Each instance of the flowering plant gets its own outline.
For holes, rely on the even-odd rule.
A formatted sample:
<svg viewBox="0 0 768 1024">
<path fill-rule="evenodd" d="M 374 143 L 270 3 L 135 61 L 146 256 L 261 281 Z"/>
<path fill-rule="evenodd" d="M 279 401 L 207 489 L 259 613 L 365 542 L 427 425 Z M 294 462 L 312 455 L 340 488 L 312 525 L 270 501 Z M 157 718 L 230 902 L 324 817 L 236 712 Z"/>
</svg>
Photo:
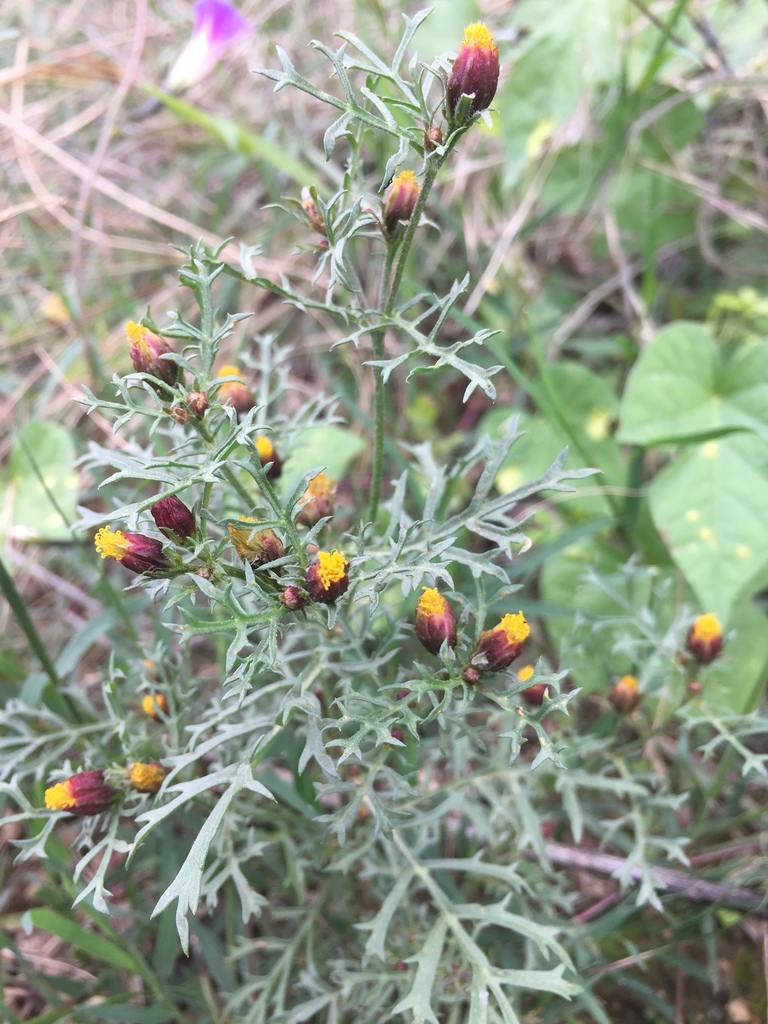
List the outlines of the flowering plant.
<svg viewBox="0 0 768 1024">
<path fill-rule="evenodd" d="M 439 294 L 418 291 L 414 252 L 428 247 L 439 172 L 493 101 L 499 76 L 499 50 L 485 26 L 469 26 L 456 55 L 402 69 L 425 12 L 409 19 L 391 62 L 346 32 L 339 51 L 314 43 L 332 66 L 340 95 L 316 88 L 281 50 L 282 69 L 263 72 L 278 88 L 296 87 L 336 111 L 324 141 L 329 160 L 340 138 L 351 140 L 343 187 L 327 198 L 311 186 L 288 204 L 317 260 L 311 289 L 258 276 L 248 249 L 237 267 L 201 243 L 187 250 L 179 277 L 192 302 L 161 325 L 149 315 L 127 326 L 126 368 L 108 397 L 86 393 L 87 407 L 110 419 L 123 436 L 122 448 L 92 444 L 85 465 L 102 478 L 109 506 L 82 512 L 111 581 L 130 588 L 113 626 L 122 630 L 94 700 L 73 675 L 37 705 L 12 704 L 3 785 L 38 832 L 24 844 L 21 856 L 44 855 L 56 825 L 79 817 L 77 899 L 107 914 L 112 859 L 128 854 L 128 871 L 162 860 L 163 891 L 155 894 L 153 915 L 175 905 L 177 934 L 186 953 L 200 934 L 189 920 L 216 917 L 221 904 L 238 942 L 227 951 L 239 974 L 230 1004 L 245 1022 L 310 1020 L 519 1021 L 518 1013 L 590 994 L 576 983 L 580 948 L 569 928 L 569 895 L 552 878 L 549 846 L 533 806 L 560 803 L 574 836 L 603 824 L 588 795 L 603 784 L 615 806 L 614 832 L 639 864 L 654 841 L 679 858 L 684 839 L 663 833 L 674 800 L 648 785 L 615 776 L 613 762 L 585 746 L 570 776 L 560 771 L 571 692 L 547 662 L 531 596 L 518 582 L 518 556 L 529 548 L 530 501 L 592 471 L 566 471 L 564 454 L 540 477 L 508 491 L 497 486 L 500 471 L 521 434 L 512 416 L 497 438 L 461 439 L 441 451 L 410 436 L 392 438 L 388 383 L 402 371 L 462 376 L 465 403 L 477 389 L 493 400 L 500 366 L 490 365 L 483 347 L 492 330 L 466 336 L 457 307 L 468 277 Z M 225 279 L 245 292 L 257 288 L 336 328 L 336 343 L 355 347 L 360 373 L 372 376 L 373 408 L 357 410 L 338 394 L 318 394 L 301 407 L 290 393 L 290 347 L 251 329 L 247 314 L 222 311 Z M 641 712 L 641 685 L 627 673 L 602 710 L 617 731 Z M 691 626 L 687 650 L 702 665 L 716 658 L 723 641 L 710 620 Z M 373 200 L 364 155 L 372 137 L 387 150 Z M 367 458 L 339 457 L 332 442 L 362 435 Z M 325 455 L 306 464 L 301 452 L 312 434 L 321 438 Z M 658 906 L 658 883 L 648 870 L 638 898 Z M 48 786 L 36 804 L 26 790 L 44 774 Z M 531 864 L 518 863 L 519 850 L 532 851 Z"/>
</svg>

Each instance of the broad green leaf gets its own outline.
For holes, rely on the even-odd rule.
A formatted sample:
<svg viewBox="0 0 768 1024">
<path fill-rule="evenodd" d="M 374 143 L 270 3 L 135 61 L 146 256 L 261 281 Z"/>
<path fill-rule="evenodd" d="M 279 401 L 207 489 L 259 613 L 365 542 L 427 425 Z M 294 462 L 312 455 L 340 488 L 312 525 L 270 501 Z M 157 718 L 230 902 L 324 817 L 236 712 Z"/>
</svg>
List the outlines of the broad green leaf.
<svg viewBox="0 0 768 1024">
<path fill-rule="evenodd" d="M 703 687 L 702 698 L 711 707 L 721 705 L 727 707 L 740 714 L 752 712 L 760 701 L 765 688 L 766 671 L 768 667 L 768 619 L 762 611 L 749 601 L 742 601 L 735 606 L 731 618 L 733 633 L 728 636 L 722 654 L 697 676 Z"/>
<path fill-rule="evenodd" d="M 45 908 L 34 908 L 24 915 L 25 920 L 29 921 L 34 927 L 53 935 L 90 956 L 119 968 L 138 974 L 143 974 L 143 966 L 139 963 L 126 951 L 97 933 L 89 931 L 55 911 Z"/>
<path fill-rule="evenodd" d="M 738 430 L 752 430 L 764 440 L 768 440 L 768 340 L 755 340 L 740 345 L 725 366 L 710 332 L 700 324 L 682 321 L 663 328 L 640 357 L 630 374 L 622 404 L 619 440 L 624 443 L 643 445 L 712 437 Z"/>
<path fill-rule="evenodd" d="M 752 434 L 740 434 L 709 441 L 684 453 L 657 476 L 649 488 L 649 500 L 653 519 L 673 558 L 691 585 L 704 610 L 715 612 L 725 624 L 729 621 L 735 600 L 768 564 L 768 550 L 765 545 L 765 533 L 768 520 L 768 452 L 764 443 Z"/>
<path fill-rule="evenodd" d="M 325 474 L 336 481 L 342 479 L 350 465 L 365 449 L 366 443 L 363 439 L 346 428 L 335 424 L 307 429 L 298 438 L 294 449 L 285 463 L 281 480 L 289 494 L 302 474 L 318 467 L 325 467 Z"/>
<path fill-rule="evenodd" d="M 8 482 L 0 491 L 2 533 L 17 540 L 48 541 L 72 540 L 70 525 L 76 519 L 77 477 L 75 466 L 75 449 L 70 433 L 64 428 L 52 422 L 32 421 L 19 432 L 9 460 Z"/>
</svg>

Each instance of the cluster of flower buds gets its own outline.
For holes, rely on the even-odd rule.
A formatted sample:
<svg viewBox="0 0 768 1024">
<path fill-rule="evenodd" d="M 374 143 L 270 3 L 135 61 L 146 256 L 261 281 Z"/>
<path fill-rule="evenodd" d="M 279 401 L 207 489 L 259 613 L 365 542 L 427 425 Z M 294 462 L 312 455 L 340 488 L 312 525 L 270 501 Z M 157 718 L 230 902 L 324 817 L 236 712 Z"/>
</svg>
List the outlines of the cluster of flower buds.
<svg viewBox="0 0 768 1024">
<path fill-rule="evenodd" d="M 97 815 L 109 810 L 117 804 L 122 796 L 119 773 L 110 781 L 111 776 L 103 769 L 94 769 L 81 772 L 46 789 L 44 796 L 46 808 L 53 811 L 64 812 L 81 817 Z M 123 772 L 122 780 L 128 788 L 146 794 L 154 794 L 158 792 L 168 771 L 159 763 L 131 762 Z"/>
<path fill-rule="evenodd" d="M 686 648 L 696 661 L 701 665 L 706 665 L 712 662 L 722 650 L 724 639 L 720 624 L 715 614 L 708 613 L 698 617 L 691 626 L 686 638 Z"/>
</svg>

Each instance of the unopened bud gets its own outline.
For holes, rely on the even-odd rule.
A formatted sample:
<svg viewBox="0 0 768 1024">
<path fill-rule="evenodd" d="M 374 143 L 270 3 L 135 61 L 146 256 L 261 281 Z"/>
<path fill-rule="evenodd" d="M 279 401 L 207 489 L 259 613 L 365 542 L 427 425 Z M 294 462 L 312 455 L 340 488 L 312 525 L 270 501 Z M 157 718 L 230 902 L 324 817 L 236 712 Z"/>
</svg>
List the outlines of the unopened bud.
<svg viewBox="0 0 768 1024">
<path fill-rule="evenodd" d="M 323 518 L 334 515 L 334 481 L 327 477 L 324 473 L 320 473 L 310 481 L 304 494 L 299 503 L 300 509 L 297 522 L 310 528 L 318 523 Z"/>
<path fill-rule="evenodd" d="M 169 416 L 181 425 L 185 425 L 189 419 L 189 415 L 186 409 L 179 405 L 175 405 L 169 409 Z"/>
<path fill-rule="evenodd" d="M 196 418 L 201 419 L 209 407 L 208 398 L 204 392 L 191 392 L 188 397 L 187 403 L 190 411 Z"/>
<path fill-rule="evenodd" d="M 442 129 L 438 126 L 431 126 L 424 132 L 424 147 L 427 152 L 431 152 L 435 151 L 437 147 L 441 145 L 443 141 L 443 134 Z"/>
<path fill-rule="evenodd" d="M 195 518 L 191 510 L 176 496 L 172 495 L 160 500 L 150 508 L 150 512 L 157 526 L 166 533 L 171 533 L 176 539 L 182 543 L 196 534 L 196 525 Z"/>
<path fill-rule="evenodd" d="M 178 379 L 179 369 L 177 363 L 160 357 L 173 352 L 172 348 L 161 338 L 146 328 L 134 322 L 128 322 L 126 331 L 132 363 L 136 371 L 154 377 L 168 385 L 173 386 Z"/>
<path fill-rule="evenodd" d="M 616 682 L 611 689 L 609 695 L 609 699 L 617 711 L 627 714 L 634 710 L 637 706 L 640 700 L 640 693 L 637 679 L 631 675 L 625 675 Z"/>
<path fill-rule="evenodd" d="M 281 475 L 282 469 L 282 461 L 276 452 L 269 438 L 263 435 L 256 438 L 255 444 L 262 467 L 265 467 L 271 464 L 268 475 L 273 479 L 277 479 Z"/>
<path fill-rule="evenodd" d="M 412 171 L 408 170 L 402 172 L 395 177 L 386 195 L 382 211 L 382 222 L 385 234 L 391 238 L 401 222 L 407 222 L 411 219 L 419 197 L 420 189 L 416 176 Z"/>
<path fill-rule="evenodd" d="M 446 94 L 447 115 L 451 119 L 455 119 L 463 94 L 472 97 L 468 110 L 468 118 L 488 108 L 496 93 L 499 75 L 499 56 L 498 49 L 490 32 L 481 23 L 473 23 L 465 29 L 464 36 L 448 80 Z"/>
<path fill-rule="evenodd" d="M 272 529 L 258 531 L 258 525 L 252 517 L 240 517 L 239 521 L 245 524 L 241 529 L 229 524 L 228 529 L 231 542 L 240 556 L 254 567 L 266 564 L 282 557 L 285 553 L 283 544 Z"/>
<path fill-rule="evenodd" d="M 416 609 L 416 633 L 421 643 L 430 653 L 437 655 L 444 641 L 453 649 L 457 643 L 457 619 L 448 601 L 434 588 L 424 587 Z"/>
<path fill-rule="evenodd" d="M 127 533 L 120 531 L 112 531 L 110 527 L 102 527 L 95 536 L 95 548 L 102 558 L 113 558 L 130 570 L 138 574 L 148 574 L 169 569 L 171 565 L 163 550 L 163 545 L 160 540 L 139 534 Z"/>
<path fill-rule="evenodd" d="M 509 665 L 520 655 L 525 640 L 530 633 L 530 628 L 523 614 L 520 612 L 516 614 L 507 614 L 495 628 L 481 633 L 470 661 L 471 666 L 481 673 L 501 671 Z"/>
<path fill-rule="evenodd" d="M 280 596 L 280 600 L 288 611 L 297 611 L 304 607 L 308 603 L 308 599 L 304 593 L 296 586 L 287 586 Z"/>
<path fill-rule="evenodd" d="M 700 665 L 707 665 L 716 658 L 723 646 L 723 634 L 717 617 L 711 613 L 697 617 L 691 627 L 686 638 L 686 647 Z"/>
<path fill-rule="evenodd" d="M 232 405 L 238 413 L 245 413 L 253 407 L 254 401 L 238 366 L 228 364 L 222 367 L 217 374 L 217 378 L 234 377 L 238 380 L 224 382 L 218 389 L 218 396 L 221 401 Z"/>
<path fill-rule="evenodd" d="M 325 236 L 326 230 L 324 220 L 317 210 L 315 193 L 313 188 L 307 187 L 303 187 L 301 194 L 301 204 L 312 228 L 318 233 Z"/>
<path fill-rule="evenodd" d="M 48 809 L 56 811 L 66 811 L 77 816 L 86 816 L 95 815 L 109 809 L 115 802 L 119 794 L 117 790 L 106 782 L 105 773 L 99 769 L 82 772 L 45 790 L 45 804 Z"/>
</svg>

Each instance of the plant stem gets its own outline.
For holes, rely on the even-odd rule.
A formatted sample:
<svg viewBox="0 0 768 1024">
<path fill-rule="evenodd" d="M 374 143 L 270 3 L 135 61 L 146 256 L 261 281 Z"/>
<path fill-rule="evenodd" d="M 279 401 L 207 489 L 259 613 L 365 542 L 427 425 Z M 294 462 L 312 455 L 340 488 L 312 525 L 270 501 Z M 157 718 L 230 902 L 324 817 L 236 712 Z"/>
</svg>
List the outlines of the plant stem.
<svg viewBox="0 0 768 1024">
<path fill-rule="evenodd" d="M 442 154 L 429 160 L 416 205 L 399 245 L 388 249 L 382 276 L 380 306 L 382 319 L 391 314 L 397 299 L 405 267 L 411 247 L 431 190 L 438 173 L 458 137 L 456 133 Z M 384 372 L 382 366 L 375 366 L 374 371 L 374 448 L 370 499 L 368 516 L 371 523 L 375 522 L 380 502 L 385 436 L 385 415 Z M 373 358 L 377 361 L 384 359 L 385 326 L 372 330 Z"/>
</svg>

